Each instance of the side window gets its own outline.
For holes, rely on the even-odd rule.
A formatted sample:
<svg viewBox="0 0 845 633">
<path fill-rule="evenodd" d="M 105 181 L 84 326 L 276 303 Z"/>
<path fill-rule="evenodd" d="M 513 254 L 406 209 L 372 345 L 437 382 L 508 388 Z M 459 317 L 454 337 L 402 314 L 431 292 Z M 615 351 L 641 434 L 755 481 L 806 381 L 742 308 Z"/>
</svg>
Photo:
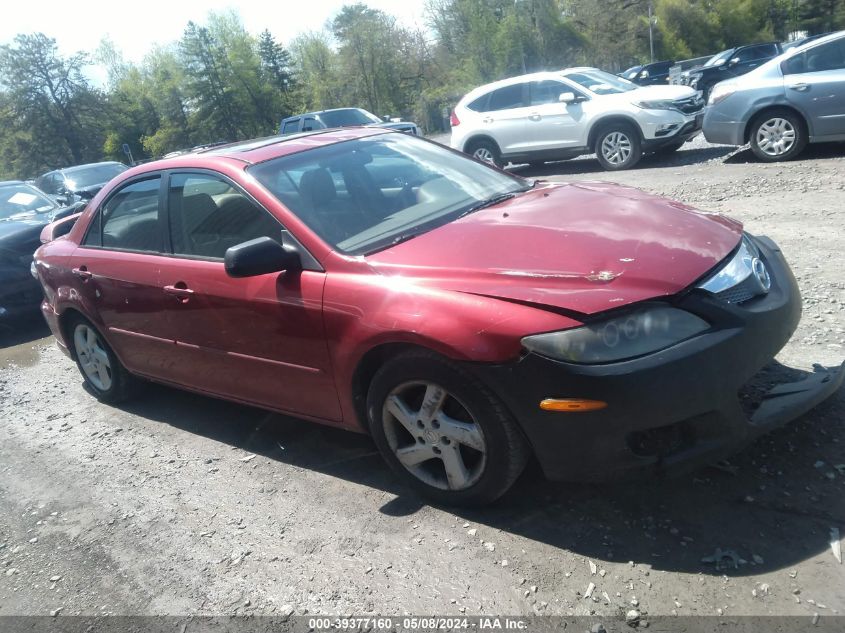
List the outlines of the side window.
<svg viewBox="0 0 845 633">
<path fill-rule="evenodd" d="M 296 132 L 299 130 L 300 119 L 297 119 L 291 120 L 284 123 L 283 128 L 280 134 L 288 134 Z"/>
<path fill-rule="evenodd" d="M 326 127 L 318 120 L 314 117 L 306 117 L 303 121 L 302 131 L 309 131 L 321 129 Z"/>
<path fill-rule="evenodd" d="M 490 93 L 488 93 L 477 98 L 470 103 L 465 107 L 476 112 L 484 112 L 488 111 L 488 104 Z"/>
<path fill-rule="evenodd" d="M 160 176 L 149 179 L 132 183 L 120 189 L 108 198 L 99 213 L 102 233 L 101 244 L 105 248 L 147 252 L 162 252 L 161 230 L 159 223 L 159 200 Z"/>
<path fill-rule="evenodd" d="M 207 258 L 222 259 L 229 247 L 266 235 L 280 242 L 282 226 L 275 218 L 221 178 L 207 174 L 186 173 L 171 175 L 168 197 L 168 206 L 170 222 L 170 234 L 174 254 Z"/>
<path fill-rule="evenodd" d="M 806 72 L 819 72 L 845 69 L 845 39 L 840 39 L 829 43 L 815 47 L 805 52 L 806 60 Z"/>
<path fill-rule="evenodd" d="M 559 103 L 559 97 L 561 93 L 573 91 L 565 85 L 556 81 L 546 80 L 542 81 L 531 82 L 529 87 L 530 91 L 530 102 L 532 106 L 555 103 Z"/>
<path fill-rule="evenodd" d="M 501 110 L 524 107 L 527 105 L 523 97 L 523 92 L 524 84 L 516 84 L 500 88 L 491 93 L 487 111 L 494 111 Z"/>
</svg>

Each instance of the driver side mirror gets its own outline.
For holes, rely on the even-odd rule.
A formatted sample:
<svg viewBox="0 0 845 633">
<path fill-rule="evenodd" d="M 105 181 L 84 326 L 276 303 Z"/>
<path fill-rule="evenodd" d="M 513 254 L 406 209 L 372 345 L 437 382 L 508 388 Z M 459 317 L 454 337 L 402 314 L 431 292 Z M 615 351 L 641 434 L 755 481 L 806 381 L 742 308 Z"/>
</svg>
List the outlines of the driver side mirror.
<svg viewBox="0 0 845 633">
<path fill-rule="evenodd" d="M 226 250 L 224 258 L 224 265 L 227 275 L 236 278 L 248 277 L 277 272 L 301 270 L 302 266 L 299 254 L 295 251 L 286 247 L 269 237 L 264 236 L 233 246 Z"/>
<path fill-rule="evenodd" d="M 731 59 L 730 59 L 726 65 L 724 66 L 727 67 L 733 67 L 737 65 L 740 61 L 740 57 L 735 57 Z"/>
<path fill-rule="evenodd" d="M 559 102 L 567 104 L 574 104 L 580 102 L 582 99 L 573 92 L 564 92 L 559 95 Z"/>
</svg>

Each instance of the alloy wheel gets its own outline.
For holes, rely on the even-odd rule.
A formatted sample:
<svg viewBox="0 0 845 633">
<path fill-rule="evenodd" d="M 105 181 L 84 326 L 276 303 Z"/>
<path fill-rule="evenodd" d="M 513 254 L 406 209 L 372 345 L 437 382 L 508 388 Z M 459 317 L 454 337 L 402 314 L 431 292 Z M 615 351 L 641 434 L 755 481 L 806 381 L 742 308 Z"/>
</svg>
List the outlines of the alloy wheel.
<svg viewBox="0 0 845 633">
<path fill-rule="evenodd" d="M 627 161 L 632 152 L 632 144 L 628 135 L 622 132 L 616 131 L 606 135 L 602 141 L 601 148 L 602 155 L 607 162 L 613 165 L 622 165 Z"/>
<path fill-rule="evenodd" d="M 83 371 L 90 382 L 98 389 L 105 392 L 109 390 L 113 383 L 113 374 L 110 361 L 98 334 L 90 326 L 80 323 L 74 330 L 74 341 L 75 351 Z"/>
<path fill-rule="evenodd" d="M 479 480 L 486 466 L 487 448 L 482 430 L 466 406 L 441 386 L 430 382 L 407 382 L 396 387 L 384 401 L 382 417 L 386 439 L 391 449 L 402 466 L 423 483 L 444 490 L 456 491 L 468 489 Z"/>
<path fill-rule="evenodd" d="M 473 152 L 473 157 L 479 160 L 493 164 L 495 163 L 495 157 L 493 153 L 489 148 L 485 147 L 480 147 Z"/>
<path fill-rule="evenodd" d="M 782 156 L 791 150 L 795 144 L 797 136 L 796 130 L 790 121 L 780 117 L 776 117 L 763 122 L 758 129 L 756 135 L 756 142 L 761 151 L 770 156 Z"/>
</svg>

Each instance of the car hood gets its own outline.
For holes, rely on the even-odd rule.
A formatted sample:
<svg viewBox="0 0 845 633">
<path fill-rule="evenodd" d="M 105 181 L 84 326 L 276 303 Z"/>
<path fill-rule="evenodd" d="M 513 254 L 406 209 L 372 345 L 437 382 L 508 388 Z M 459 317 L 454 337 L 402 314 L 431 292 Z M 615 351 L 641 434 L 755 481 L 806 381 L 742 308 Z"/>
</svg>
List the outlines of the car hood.
<svg viewBox="0 0 845 633">
<path fill-rule="evenodd" d="M 505 202 L 469 215 L 366 258 L 375 271 L 385 275 L 403 276 L 420 285 L 554 308 L 589 315 L 644 300 L 676 294 L 706 274 L 734 249 L 741 238 L 742 224 L 722 216 L 698 211 L 682 204 L 611 183 L 583 182 L 568 184 L 544 184 Z"/>
<path fill-rule="evenodd" d="M 16 220 L 4 220 L 0 221 L 0 248 L 16 251 L 19 245 L 25 245 L 37 241 L 42 230 L 49 222 L 50 218 L 37 217 L 32 219 Z"/>
<path fill-rule="evenodd" d="M 631 102 L 646 100 L 674 100 L 683 99 L 695 96 L 698 93 L 693 89 L 687 86 L 677 85 L 661 85 L 656 85 L 643 86 L 634 91 L 630 91 L 624 94 Z"/>
</svg>

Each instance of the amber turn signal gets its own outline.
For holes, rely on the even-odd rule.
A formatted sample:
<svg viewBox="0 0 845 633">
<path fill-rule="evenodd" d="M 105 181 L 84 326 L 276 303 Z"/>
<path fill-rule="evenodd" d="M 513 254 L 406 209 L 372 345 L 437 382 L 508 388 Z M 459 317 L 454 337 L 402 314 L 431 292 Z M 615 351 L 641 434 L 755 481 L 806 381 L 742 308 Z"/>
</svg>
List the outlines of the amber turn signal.
<svg viewBox="0 0 845 633">
<path fill-rule="evenodd" d="M 607 407 L 607 403 L 603 401 L 571 398 L 565 399 L 545 399 L 540 402 L 540 407 L 542 410 L 559 412 L 582 412 L 599 410 Z"/>
</svg>

